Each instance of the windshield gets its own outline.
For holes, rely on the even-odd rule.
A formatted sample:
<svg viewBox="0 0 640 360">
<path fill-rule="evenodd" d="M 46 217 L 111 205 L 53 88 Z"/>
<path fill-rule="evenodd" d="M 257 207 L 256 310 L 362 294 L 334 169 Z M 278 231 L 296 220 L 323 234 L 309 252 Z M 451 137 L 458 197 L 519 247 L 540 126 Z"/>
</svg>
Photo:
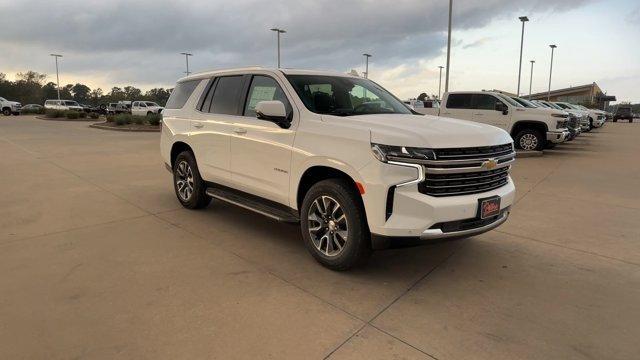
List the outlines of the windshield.
<svg viewBox="0 0 640 360">
<path fill-rule="evenodd" d="M 500 98 L 500 99 L 505 101 L 506 102 L 507 102 L 513 106 L 518 107 L 524 107 L 524 106 L 510 98 L 509 96 L 506 96 L 500 93 L 496 93 L 494 94 Z"/>
<path fill-rule="evenodd" d="M 65 105 L 68 106 L 79 106 L 79 104 L 77 102 L 73 101 L 64 101 Z"/>
<path fill-rule="evenodd" d="M 552 108 L 560 110 L 564 110 L 564 108 L 554 103 L 548 102 L 543 102 L 548 105 Z"/>
<path fill-rule="evenodd" d="M 527 100 L 521 98 L 513 97 L 512 99 L 525 107 L 530 108 L 538 108 L 539 106 Z"/>
<path fill-rule="evenodd" d="M 290 82 L 307 109 L 315 113 L 342 116 L 377 114 L 411 114 L 412 112 L 399 100 L 380 86 L 369 80 L 360 78 L 322 75 L 288 75 L 287 78 Z"/>
</svg>

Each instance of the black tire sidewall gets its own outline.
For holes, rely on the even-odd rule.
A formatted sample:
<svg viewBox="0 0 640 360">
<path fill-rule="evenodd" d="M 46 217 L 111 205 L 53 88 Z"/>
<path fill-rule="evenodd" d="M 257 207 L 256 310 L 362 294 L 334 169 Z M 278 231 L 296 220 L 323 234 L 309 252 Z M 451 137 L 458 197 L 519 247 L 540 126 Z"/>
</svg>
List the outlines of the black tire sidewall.
<svg viewBox="0 0 640 360">
<path fill-rule="evenodd" d="M 7 109 L 3 109 L 2 112 L 3 115 L 6 116 L 11 116 L 12 112 L 11 114 L 11 110 Z"/>
<path fill-rule="evenodd" d="M 537 147 L 531 150 L 536 151 L 542 151 L 545 147 L 547 142 L 546 140 L 540 132 L 540 131 L 533 129 L 524 129 L 519 132 L 516 136 L 515 141 L 516 147 L 523 149 L 520 145 L 520 141 L 523 136 L 527 134 L 532 134 L 537 137 L 538 142 Z"/>
<path fill-rule="evenodd" d="M 371 248 L 370 238 L 365 215 L 361 200 L 346 180 L 338 179 L 332 179 L 319 182 L 311 187 L 305 196 L 301 208 L 301 216 L 300 220 L 302 236 L 308 250 L 315 259 L 323 265 L 333 270 L 346 270 L 364 263 L 370 254 Z M 308 214 L 313 201 L 322 195 L 331 196 L 341 205 L 347 219 L 348 229 L 347 242 L 342 252 L 338 256 L 329 257 L 320 252 L 314 245 L 308 230 Z"/>
<path fill-rule="evenodd" d="M 177 156 L 172 168 L 174 189 L 176 196 L 179 201 L 185 208 L 194 209 L 202 208 L 208 205 L 211 199 L 206 193 L 206 185 L 200 175 L 194 155 L 189 151 L 184 151 Z M 186 161 L 191 168 L 193 174 L 194 186 L 194 190 L 188 201 L 181 199 L 178 192 L 177 183 L 177 174 L 176 170 L 177 166 L 182 161 Z"/>
</svg>

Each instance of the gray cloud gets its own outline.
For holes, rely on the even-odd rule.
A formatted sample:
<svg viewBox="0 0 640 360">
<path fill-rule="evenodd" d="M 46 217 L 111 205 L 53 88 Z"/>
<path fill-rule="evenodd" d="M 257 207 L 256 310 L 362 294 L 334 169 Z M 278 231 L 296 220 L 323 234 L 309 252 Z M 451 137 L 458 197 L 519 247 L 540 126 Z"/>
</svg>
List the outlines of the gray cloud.
<svg viewBox="0 0 640 360">
<path fill-rule="evenodd" d="M 115 83 L 127 82 L 143 84 L 156 83 L 171 84 L 183 69 L 183 60 L 176 54 L 187 49 L 196 55 L 192 60 L 194 70 L 245 65 L 273 65 L 275 57 L 275 34 L 267 30 L 275 25 L 288 29 L 283 38 L 283 66 L 342 70 L 361 66 L 362 52 L 374 53 L 372 62 L 380 66 L 393 66 L 441 55 L 446 40 L 447 2 L 431 0 L 370 1 L 366 0 L 342 1 L 264 1 L 252 0 L 230 1 L 183 0 L 99 1 L 64 0 L 56 1 L 30 0 L 0 0 L 0 14 L 21 14 L 3 18 L 1 47 L 12 49 L 12 59 L 1 60 L 16 69 L 22 64 L 48 66 L 47 54 L 54 51 L 65 53 L 64 67 L 76 74 L 107 77 Z M 588 0 L 470 0 L 455 2 L 454 25 L 456 29 L 470 29 L 482 27 L 497 18 L 514 15 L 515 11 L 563 11 L 583 4 Z M 38 55 L 40 60 L 26 59 Z"/>
</svg>

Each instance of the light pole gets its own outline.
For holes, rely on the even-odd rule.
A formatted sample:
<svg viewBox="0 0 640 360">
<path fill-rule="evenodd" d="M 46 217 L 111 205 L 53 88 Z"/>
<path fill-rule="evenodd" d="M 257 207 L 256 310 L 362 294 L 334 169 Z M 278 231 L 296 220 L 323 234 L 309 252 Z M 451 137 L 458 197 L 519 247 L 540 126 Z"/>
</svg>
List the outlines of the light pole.
<svg viewBox="0 0 640 360">
<path fill-rule="evenodd" d="M 550 101 L 550 93 L 551 83 L 552 73 L 553 63 L 554 49 L 558 47 L 554 44 L 551 45 L 549 45 L 551 49 L 551 59 L 550 66 L 549 81 L 548 90 L 547 101 Z"/>
<path fill-rule="evenodd" d="M 442 74 L 442 69 L 445 67 L 441 66 L 438 66 L 439 70 L 439 81 L 438 100 L 440 100 L 441 96 L 441 92 Z"/>
<path fill-rule="evenodd" d="M 365 78 L 368 78 L 369 73 L 368 68 L 369 58 L 373 56 L 372 55 L 367 53 L 364 53 L 363 55 L 365 58 L 365 74 L 364 72 Z"/>
<path fill-rule="evenodd" d="M 535 61 L 536 60 L 530 60 L 531 66 L 530 81 L 529 96 L 529 100 L 531 100 L 532 86 L 532 84 L 533 68 Z"/>
<path fill-rule="evenodd" d="M 280 46 L 280 34 L 285 33 L 286 33 L 286 30 L 278 28 L 272 28 L 269 30 L 276 32 L 277 34 L 277 67 L 279 68 L 281 67 Z"/>
<path fill-rule="evenodd" d="M 180 54 L 185 56 L 186 64 L 186 76 L 189 76 L 190 73 L 189 68 L 189 62 L 188 60 L 189 56 L 193 56 L 193 54 L 186 52 L 181 52 Z"/>
<path fill-rule="evenodd" d="M 51 57 L 52 55 L 55 59 L 56 69 L 57 87 L 57 97 L 59 101 L 60 99 L 60 94 L 59 79 L 58 60 L 58 58 L 62 57 L 62 55 L 56 54 L 50 54 Z"/>
<path fill-rule="evenodd" d="M 524 16 L 519 17 L 519 19 L 522 23 L 521 42 L 520 52 L 519 63 L 518 79 L 517 92 L 517 96 L 520 96 L 520 90 L 521 70 L 522 61 L 523 45 L 524 34 L 525 22 L 529 21 L 528 17 Z"/>
<path fill-rule="evenodd" d="M 445 91 L 446 92 L 448 92 L 449 79 L 450 71 L 450 52 L 451 42 L 452 20 L 452 6 L 453 0 L 449 0 L 449 6 L 448 29 L 447 52 L 446 68 Z"/>
</svg>

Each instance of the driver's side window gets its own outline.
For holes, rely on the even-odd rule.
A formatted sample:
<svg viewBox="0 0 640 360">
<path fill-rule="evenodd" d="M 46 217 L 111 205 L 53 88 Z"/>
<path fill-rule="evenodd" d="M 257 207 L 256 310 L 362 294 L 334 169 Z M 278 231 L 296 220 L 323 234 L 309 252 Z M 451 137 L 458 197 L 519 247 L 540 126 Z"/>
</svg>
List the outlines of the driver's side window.
<svg viewBox="0 0 640 360">
<path fill-rule="evenodd" d="M 285 94 L 277 82 L 271 77 L 257 75 L 253 77 L 244 108 L 244 116 L 256 117 L 255 107 L 259 101 L 270 101 L 277 100 L 283 102 L 288 115 L 291 111 L 291 106 Z"/>
</svg>

